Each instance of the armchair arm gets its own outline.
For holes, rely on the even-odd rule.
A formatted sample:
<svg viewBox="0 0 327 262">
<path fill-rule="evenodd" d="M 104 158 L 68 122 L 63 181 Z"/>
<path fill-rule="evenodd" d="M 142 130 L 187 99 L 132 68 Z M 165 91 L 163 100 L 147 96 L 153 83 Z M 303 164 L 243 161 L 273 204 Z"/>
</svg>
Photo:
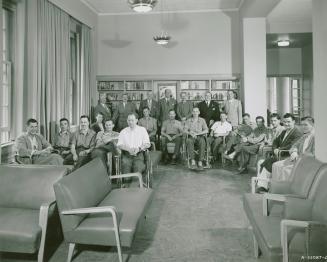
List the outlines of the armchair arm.
<svg viewBox="0 0 327 262">
<path fill-rule="evenodd" d="M 306 242 L 308 243 L 309 238 L 308 237 L 308 231 L 310 231 L 310 228 L 320 226 L 318 227 L 323 227 L 326 231 L 326 225 L 320 223 L 316 221 L 309 221 L 289 220 L 285 219 L 281 221 L 281 241 L 283 257 L 283 262 L 287 262 L 289 261 L 288 256 L 289 252 L 288 247 L 288 228 L 292 227 L 303 228 L 306 232 Z M 317 254 L 311 254 L 314 255 L 319 255 Z M 308 245 L 307 244 L 307 249 L 308 249 Z M 307 254 L 308 252 L 309 250 L 307 250 Z"/>
<path fill-rule="evenodd" d="M 286 181 L 276 181 L 272 180 L 271 183 L 270 192 L 274 194 L 288 194 L 290 191 L 290 183 Z"/>
<path fill-rule="evenodd" d="M 276 194 L 267 193 L 263 194 L 263 205 L 262 203 L 263 210 L 263 214 L 264 216 L 268 216 L 269 214 L 269 200 L 280 202 L 285 202 L 286 200 L 286 196 L 284 195 Z"/>
<path fill-rule="evenodd" d="M 252 177 L 251 180 L 251 193 L 254 194 L 255 194 L 257 183 L 260 181 L 265 181 L 269 183 L 271 180 L 272 179 L 264 178 L 256 177 Z"/>
<path fill-rule="evenodd" d="M 143 188 L 143 179 L 141 174 L 139 173 L 131 173 L 127 174 L 122 174 L 111 176 L 110 177 L 111 180 L 116 179 L 124 178 L 133 177 L 137 177 L 139 181 L 140 187 L 141 188 Z"/>
<path fill-rule="evenodd" d="M 313 201 L 308 199 L 295 198 L 287 197 L 285 203 L 285 218 L 288 219 L 300 220 L 304 220 L 308 221 L 312 219 L 312 213 Z"/>
</svg>

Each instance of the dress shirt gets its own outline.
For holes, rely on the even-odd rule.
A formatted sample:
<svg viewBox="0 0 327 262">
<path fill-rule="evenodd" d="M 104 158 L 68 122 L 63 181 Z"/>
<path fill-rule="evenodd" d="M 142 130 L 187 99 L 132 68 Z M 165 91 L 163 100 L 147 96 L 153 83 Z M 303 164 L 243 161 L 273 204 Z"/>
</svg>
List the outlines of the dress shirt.
<svg viewBox="0 0 327 262">
<path fill-rule="evenodd" d="M 225 121 L 226 122 L 217 121 L 219 122 L 215 122 L 211 128 L 213 131 L 215 137 L 217 137 L 221 135 L 232 131 L 232 126 L 229 122 Z"/>
<path fill-rule="evenodd" d="M 142 127 L 146 128 L 147 132 L 150 133 L 154 131 L 157 131 L 157 123 L 156 119 L 155 119 L 151 117 L 145 118 L 147 117 L 145 117 L 141 118 L 138 122 L 139 126 L 144 126 Z"/>
<path fill-rule="evenodd" d="M 305 152 L 309 145 L 310 140 L 312 136 L 312 134 L 308 134 L 307 136 L 306 134 L 306 137 L 303 143 L 303 147 L 302 151 L 304 151 L 301 153 L 305 153 Z"/>
<path fill-rule="evenodd" d="M 60 133 L 56 136 L 54 146 L 57 147 L 69 147 L 69 145 L 71 137 L 71 133 L 68 131 L 64 131 L 66 132 L 58 132 Z"/>
<path fill-rule="evenodd" d="M 183 128 L 181 122 L 177 120 L 172 120 L 168 119 L 170 120 L 166 120 L 163 122 L 162 131 L 163 132 L 169 135 L 174 135 L 179 134 L 183 132 Z"/>
<path fill-rule="evenodd" d="M 87 149 L 93 149 L 95 145 L 95 138 L 96 134 L 93 130 L 89 129 L 85 132 L 79 130 L 75 132 L 72 138 L 72 144 L 75 145 L 76 148 L 81 147 L 83 147 Z"/>
<path fill-rule="evenodd" d="M 207 125 L 204 119 L 200 117 L 199 117 L 196 119 L 195 119 L 192 117 L 186 121 L 186 123 L 185 127 L 187 131 L 192 132 L 199 133 L 209 129 L 208 128 Z"/>
<path fill-rule="evenodd" d="M 147 100 L 147 104 L 149 109 L 151 109 L 152 104 L 152 100 Z"/>
<path fill-rule="evenodd" d="M 150 144 L 150 142 L 148 134 L 145 128 L 140 126 L 136 125 L 134 129 L 132 129 L 129 127 L 124 128 L 119 134 L 117 146 L 126 146 L 132 148 L 139 148 L 145 145 L 146 144 Z"/>
<path fill-rule="evenodd" d="M 102 103 L 104 104 L 100 104 L 109 112 L 110 111 L 106 104 Z"/>
<path fill-rule="evenodd" d="M 37 150 L 38 146 L 38 143 L 35 136 L 28 135 L 28 137 L 31 143 L 32 149 L 33 150 Z"/>
<path fill-rule="evenodd" d="M 96 137 L 96 147 L 98 147 L 104 145 L 113 140 L 118 139 L 119 133 L 114 131 L 99 131 Z"/>
</svg>

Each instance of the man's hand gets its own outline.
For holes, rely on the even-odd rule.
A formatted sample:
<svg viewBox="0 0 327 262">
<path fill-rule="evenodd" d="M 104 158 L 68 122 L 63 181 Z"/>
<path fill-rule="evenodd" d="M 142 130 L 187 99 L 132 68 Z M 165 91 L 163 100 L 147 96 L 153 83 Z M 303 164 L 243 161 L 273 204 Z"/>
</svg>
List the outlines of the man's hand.
<svg viewBox="0 0 327 262">
<path fill-rule="evenodd" d="M 190 134 L 193 138 L 196 138 L 197 134 L 195 132 L 191 131 Z"/>
<path fill-rule="evenodd" d="M 293 152 L 290 156 L 291 161 L 296 161 L 298 157 L 298 153 L 297 152 Z"/>
<path fill-rule="evenodd" d="M 173 140 L 171 136 L 167 135 L 167 139 L 170 141 L 172 141 Z"/>
<path fill-rule="evenodd" d="M 85 150 L 84 150 L 80 152 L 79 155 L 81 157 L 85 156 L 89 153 Z"/>
<path fill-rule="evenodd" d="M 137 148 L 130 148 L 132 149 L 128 152 L 132 155 L 136 155 L 139 151 L 139 149 Z"/>
<path fill-rule="evenodd" d="M 63 153 L 61 154 L 66 155 L 70 153 L 70 150 L 65 150 L 61 152 Z"/>
<path fill-rule="evenodd" d="M 214 122 L 214 120 L 210 120 L 209 122 L 209 126 L 211 126 Z"/>
<path fill-rule="evenodd" d="M 248 141 L 247 137 L 242 137 L 242 142 L 245 143 Z"/>
<path fill-rule="evenodd" d="M 280 149 L 274 149 L 274 153 L 277 157 L 278 156 L 279 150 Z"/>
</svg>

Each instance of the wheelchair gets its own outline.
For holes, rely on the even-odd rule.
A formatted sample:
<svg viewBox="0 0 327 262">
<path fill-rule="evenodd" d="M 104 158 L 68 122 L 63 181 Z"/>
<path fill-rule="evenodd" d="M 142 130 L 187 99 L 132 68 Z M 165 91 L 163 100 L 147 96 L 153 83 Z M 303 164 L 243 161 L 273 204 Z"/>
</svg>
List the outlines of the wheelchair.
<svg viewBox="0 0 327 262">
<path fill-rule="evenodd" d="M 211 164 L 213 157 L 211 153 L 211 146 L 208 139 L 207 135 L 203 135 L 201 136 L 205 138 L 206 147 L 205 148 L 205 158 L 203 168 L 205 169 L 209 169 L 213 166 Z M 187 149 L 186 145 L 185 144 L 185 149 L 187 165 L 188 168 L 191 168 L 191 162 L 190 155 Z M 196 156 L 195 158 L 197 158 L 199 154 L 199 150 L 197 149 L 198 150 L 194 150 L 194 152 Z M 189 136 L 190 135 L 186 134 L 185 140 L 186 142 L 189 137 Z"/>
</svg>

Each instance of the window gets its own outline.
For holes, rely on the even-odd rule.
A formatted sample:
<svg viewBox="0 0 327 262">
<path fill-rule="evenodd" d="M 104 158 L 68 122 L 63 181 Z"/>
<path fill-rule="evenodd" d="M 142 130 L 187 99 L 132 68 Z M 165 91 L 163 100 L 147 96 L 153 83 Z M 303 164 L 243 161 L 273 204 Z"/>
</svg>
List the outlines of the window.
<svg viewBox="0 0 327 262">
<path fill-rule="evenodd" d="M 12 116 L 11 111 L 12 89 L 12 62 L 13 52 L 12 47 L 13 25 L 13 12 L 7 9 L 3 8 L 2 11 L 2 35 L 3 39 L 2 54 L 3 65 L 2 66 L 3 70 L 2 89 L 1 99 L 0 103 L 1 107 L 0 111 L 1 113 L 1 143 L 4 143 L 10 141 L 11 120 Z"/>
</svg>

